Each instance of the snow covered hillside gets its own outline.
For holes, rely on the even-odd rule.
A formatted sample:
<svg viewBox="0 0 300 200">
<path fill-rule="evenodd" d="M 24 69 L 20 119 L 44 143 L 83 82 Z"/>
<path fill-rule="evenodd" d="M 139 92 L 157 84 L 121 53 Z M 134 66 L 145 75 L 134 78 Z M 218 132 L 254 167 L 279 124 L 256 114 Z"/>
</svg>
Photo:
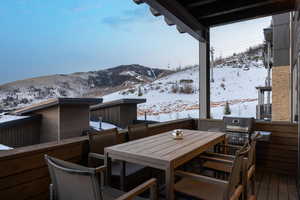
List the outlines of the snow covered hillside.
<svg viewBox="0 0 300 200">
<path fill-rule="evenodd" d="M 173 72 L 169 70 L 157 69 L 133 64 L 135 65 L 123 65 L 103 70 L 84 72 L 80 72 L 69 74 L 64 74 L 52 75 L 16 81 L 2 85 L 0 85 L 0 111 L 15 109 L 19 107 L 23 107 L 35 103 L 46 100 L 50 98 L 63 97 L 68 97 L 97 96 L 107 94 L 127 88 L 138 83 L 143 83 L 152 82 L 157 77 L 161 77 Z"/>
<path fill-rule="evenodd" d="M 143 119 L 146 112 L 148 120 L 162 121 L 190 117 L 198 117 L 199 99 L 199 74 L 198 67 L 194 67 L 186 69 L 156 80 L 152 83 L 138 84 L 131 88 L 110 94 L 103 97 L 105 101 L 109 101 L 124 98 L 146 98 L 147 102 L 138 106 L 139 119 Z M 211 96 L 212 118 L 222 118 L 224 114 L 224 106 L 227 100 L 230 103 L 231 115 L 249 117 L 255 117 L 257 101 L 257 91 L 255 87 L 264 85 L 265 79 L 267 72 L 262 63 L 259 51 L 256 55 L 240 54 L 230 57 L 214 68 L 214 82 L 211 83 Z"/>
</svg>

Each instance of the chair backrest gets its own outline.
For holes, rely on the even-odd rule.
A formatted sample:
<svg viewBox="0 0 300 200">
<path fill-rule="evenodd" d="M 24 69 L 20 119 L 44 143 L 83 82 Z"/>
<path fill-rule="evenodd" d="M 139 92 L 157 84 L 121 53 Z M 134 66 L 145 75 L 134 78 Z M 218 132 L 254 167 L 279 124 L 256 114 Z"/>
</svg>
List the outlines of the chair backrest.
<svg viewBox="0 0 300 200">
<path fill-rule="evenodd" d="M 128 128 L 128 136 L 130 141 L 143 138 L 149 136 L 150 136 L 148 128 L 148 124 L 144 123 L 140 123 L 142 124 L 129 125 Z"/>
<path fill-rule="evenodd" d="M 107 130 L 90 132 L 88 135 L 89 135 L 90 152 L 95 153 L 102 154 L 103 156 L 104 152 L 104 148 L 107 147 L 122 143 L 124 141 L 116 128 L 112 128 L 114 129 L 109 129 Z"/>
<path fill-rule="evenodd" d="M 247 166 L 248 170 L 252 165 L 255 165 L 256 161 L 256 148 L 257 140 L 260 135 L 261 134 L 255 134 L 251 141 L 250 147 L 248 155 L 248 159 Z"/>
<path fill-rule="evenodd" d="M 97 200 L 102 199 L 100 184 L 99 180 L 96 175 L 96 170 L 93 168 L 89 168 L 58 159 L 45 155 L 45 159 L 48 165 L 49 170 L 51 179 L 53 185 L 54 193 L 54 199 L 59 200 L 67 200 L 65 199 L 80 200 L 84 199 L 87 200 Z"/>
<path fill-rule="evenodd" d="M 243 175 L 244 169 L 244 158 L 247 153 L 248 155 L 249 149 L 249 145 L 244 145 L 242 149 L 236 152 L 236 155 L 234 160 L 232 170 L 229 179 L 229 185 L 226 192 L 225 199 L 230 199 L 238 185 L 244 184 L 243 183 L 243 179 L 244 179 Z"/>
</svg>

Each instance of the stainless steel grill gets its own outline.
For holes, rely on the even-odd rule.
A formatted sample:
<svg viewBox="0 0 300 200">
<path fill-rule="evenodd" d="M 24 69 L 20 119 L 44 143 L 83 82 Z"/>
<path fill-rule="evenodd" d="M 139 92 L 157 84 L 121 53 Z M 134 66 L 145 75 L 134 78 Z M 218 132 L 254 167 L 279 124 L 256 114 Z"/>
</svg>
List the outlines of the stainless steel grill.
<svg viewBox="0 0 300 200">
<path fill-rule="evenodd" d="M 224 117 L 223 120 L 224 120 L 225 130 L 228 140 L 228 144 L 235 145 L 244 145 L 247 141 L 251 140 L 251 135 L 253 132 L 254 118 L 250 118 L 232 117 Z"/>
</svg>

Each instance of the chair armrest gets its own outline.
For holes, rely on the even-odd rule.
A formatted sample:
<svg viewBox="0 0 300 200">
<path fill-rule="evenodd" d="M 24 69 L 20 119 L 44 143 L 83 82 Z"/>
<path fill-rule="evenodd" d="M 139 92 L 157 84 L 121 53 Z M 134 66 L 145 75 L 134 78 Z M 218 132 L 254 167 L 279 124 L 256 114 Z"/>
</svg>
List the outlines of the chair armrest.
<svg viewBox="0 0 300 200">
<path fill-rule="evenodd" d="M 194 179 L 194 180 L 199 181 L 211 183 L 220 185 L 225 186 L 223 185 L 228 185 L 228 181 L 220 180 L 221 179 L 216 179 L 214 178 L 201 175 L 192 173 L 179 170 L 175 172 L 175 175 L 182 177 Z"/>
<path fill-rule="evenodd" d="M 252 165 L 248 171 L 247 172 L 247 179 L 250 180 L 253 176 L 255 172 L 255 165 Z"/>
<path fill-rule="evenodd" d="M 212 156 L 224 159 L 231 160 L 233 161 L 235 158 L 235 156 L 233 155 L 218 153 L 210 152 L 206 152 L 202 155 L 205 155 Z"/>
<path fill-rule="evenodd" d="M 106 168 L 106 166 L 99 166 L 101 167 L 96 167 L 95 169 L 97 174 L 98 173 L 105 172 Z"/>
<path fill-rule="evenodd" d="M 239 200 L 244 190 L 244 187 L 241 185 L 239 185 L 235 190 L 233 194 L 230 198 L 230 200 Z"/>
<path fill-rule="evenodd" d="M 89 153 L 88 156 L 90 158 L 95 158 L 100 160 L 104 160 L 105 158 L 105 156 L 101 154 L 95 153 Z"/>
<path fill-rule="evenodd" d="M 117 200 L 129 200 L 133 199 L 133 197 L 137 196 L 142 193 L 148 189 L 152 190 L 151 191 L 151 197 L 150 195 L 151 200 L 156 200 L 157 198 L 157 185 L 156 180 L 157 179 L 153 178 L 149 180 L 133 189 L 121 196 L 116 199 Z"/>
<path fill-rule="evenodd" d="M 240 149 L 243 147 L 241 146 L 236 145 L 224 144 L 218 144 L 222 147 L 225 147 L 229 148 Z"/>
<path fill-rule="evenodd" d="M 233 160 L 231 160 L 220 158 L 209 156 L 203 156 L 205 155 L 199 157 L 202 159 L 212 161 L 218 162 L 226 164 L 231 165 L 233 164 Z"/>
<path fill-rule="evenodd" d="M 97 160 L 101 160 L 104 164 L 105 156 L 100 154 L 94 153 L 89 153 L 88 156 L 88 166 L 93 166 L 93 161 L 92 163 L 93 159 Z"/>
</svg>

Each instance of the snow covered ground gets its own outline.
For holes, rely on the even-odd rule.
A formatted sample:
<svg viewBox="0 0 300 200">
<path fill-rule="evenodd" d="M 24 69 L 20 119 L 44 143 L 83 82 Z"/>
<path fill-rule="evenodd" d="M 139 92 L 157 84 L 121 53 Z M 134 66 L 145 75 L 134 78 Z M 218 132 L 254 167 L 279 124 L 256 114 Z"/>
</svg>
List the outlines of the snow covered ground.
<svg viewBox="0 0 300 200">
<path fill-rule="evenodd" d="M 138 105 L 138 111 L 139 119 L 143 119 L 146 111 L 148 120 L 165 121 L 189 117 L 198 117 L 199 101 L 199 72 L 197 66 L 189 69 L 172 74 L 148 84 L 138 85 L 132 88 L 107 95 L 103 97 L 105 102 L 123 98 L 146 98 L 148 102 Z M 211 97 L 212 117 L 218 119 L 222 118 L 224 115 L 224 106 L 227 100 L 230 103 L 231 115 L 245 117 L 255 117 L 256 113 L 257 97 L 257 91 L 255 87 L 264 85 L 265 79 L 267 72 L 260 61 L 253 61 L 246 67 L 239 68 L 230 66 L 214 67 L 214 82 L 211 83 Z M 186 91 L 183 89 L 189 89 Z"/>
<path fill-rule="evenodd" d="M 0 144 L 0 151 L 3 150 L 11 150 L 14 149 L 5 145 Z"/>
<path fill-rule="evenodd" d="M 29 116 L 22 116 L 8 115 L 1 115 L 0 113 L 0 123 L 2 123 L 16 120 L 21 119 L 27 118 Z"/>
<path fill-rule="evenodd" d="M 101 123 L 101 129 L 100 126 L 99 122 L 94 121 L 90 121 L 90 127 L 92 127 L 94 129 L 99 131 L 100 130 L 105 130 L 115 128 L 121 129 L 120 128 L 112 124 L 104 122 Z"/>
</svg>

